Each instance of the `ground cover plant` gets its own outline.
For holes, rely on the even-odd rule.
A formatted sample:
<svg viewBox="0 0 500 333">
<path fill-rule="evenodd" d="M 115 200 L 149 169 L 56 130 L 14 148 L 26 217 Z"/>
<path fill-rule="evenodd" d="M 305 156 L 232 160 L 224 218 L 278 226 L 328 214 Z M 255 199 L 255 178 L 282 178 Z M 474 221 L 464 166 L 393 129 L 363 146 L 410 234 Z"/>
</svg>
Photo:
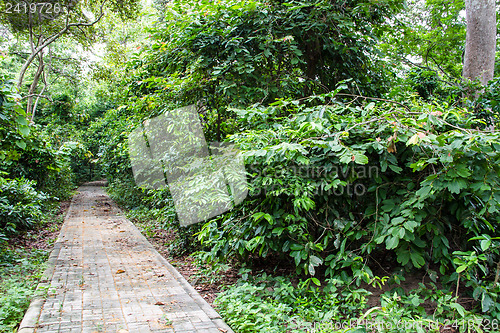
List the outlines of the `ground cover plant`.
<svg viewBox="0 0 500 333">
<path fill-rule="evenodd" d="M 59 207 L 43 213 L 39 222 L 23 232 L 18 231 L 15 236 L 10 235 L 9 240 L 1 242 L 0 259 L 0 332 L 15 332 L 34 296 L 42 296 L 48 291 L 43 289 L 37 289 L 38 284 L 42 278 L 46 267 L 45 262 L 56 239 L 66 210 L 69 206 L 69 202 L 65 202 Z"/>
</svg>

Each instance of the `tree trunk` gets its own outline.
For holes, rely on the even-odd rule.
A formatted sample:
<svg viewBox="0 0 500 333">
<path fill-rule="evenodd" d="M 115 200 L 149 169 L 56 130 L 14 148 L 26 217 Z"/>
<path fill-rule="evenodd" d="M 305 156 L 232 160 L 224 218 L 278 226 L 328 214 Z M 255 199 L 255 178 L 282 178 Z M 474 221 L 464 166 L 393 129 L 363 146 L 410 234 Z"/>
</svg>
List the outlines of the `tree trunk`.
<svg viewBox="0 0 500 333">
<path fill-rule="evenodd" d="M 27 111 L 27 115 L 28 119 L 33 119 L 34 117 L 33 97 L 34 97 L 39 80 L 41 75 L 42 75 L 44 68 L 43 53 L 39 53 L 39 62 L 37 71 L 34 76 L 34 78 L 29 90 L 28 96 Z"/>
<path fill-rule="evenodd" d="M 473 80 L 478 79 L 483 85 L 487 84 L 489 80 L 493 79 L 496 47 L 496 0 L 465 0 L 467 29 L 463 73 L 463 78 Z"/>
</svg>

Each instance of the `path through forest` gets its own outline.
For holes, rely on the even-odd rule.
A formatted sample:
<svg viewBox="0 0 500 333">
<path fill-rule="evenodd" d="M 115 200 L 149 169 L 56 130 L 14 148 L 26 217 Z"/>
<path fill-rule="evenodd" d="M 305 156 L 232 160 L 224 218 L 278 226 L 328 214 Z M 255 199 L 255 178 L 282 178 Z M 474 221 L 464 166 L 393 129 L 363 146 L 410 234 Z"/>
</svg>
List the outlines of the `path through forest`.
<svg viewBox="0 0 500 333">
<path fill-rule="evenodd" d="M 197 292 L 150 244 L 105 193 L 100 183 L 90 183 L 79 188 L 78 194 L 74 198 L 67 214 L 60 234 L 50 258 L 45 280 L 38 286 L 40 291 L 47 290 L 46 296 L 33 301 L 21 325 L 19 332 L 117 332 L 121 333 L 172 332 L 232 332 L 216 312 Z"/>
</svg>

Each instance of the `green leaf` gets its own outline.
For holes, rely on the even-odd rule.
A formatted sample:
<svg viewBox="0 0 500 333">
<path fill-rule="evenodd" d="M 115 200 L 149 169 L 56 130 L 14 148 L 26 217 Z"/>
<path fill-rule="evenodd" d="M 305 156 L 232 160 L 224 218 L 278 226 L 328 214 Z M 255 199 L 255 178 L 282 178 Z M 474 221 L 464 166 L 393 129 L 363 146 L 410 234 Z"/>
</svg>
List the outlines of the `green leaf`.
<svg viewBox="0 0 500 333">
<path fill-rule="evenodd" d="M 467 186 L 466 181 L 462 179 L 457 179 L 456 177 L 453 181 L 448 183 L 447 187 L 450 192 L 456 194 L 460 193 L 461 190 Z"/>
<path fill-rule="evenodd" d="M 391 212 L 394 208 L 396 205 L 394 201 L 394 200 L 390 199 L 392 200 L 384 200 L 383 203 L 382 210 L 387 212 Z"/>
<path fill-rule="evenodd" d="M 246 243 L 245 248 L 246 246 L 247 250 L 252 251 L 262 242 L 262 236 L 258 236 L 256 237 L 255 237 Z"/>
<path fill-rule="evenodd" d="M 491 240 L 485 239 L 480 242 L 481 249 L 484 251 L 488 250 L 491 245 Z"/>
<path fill-rule="evenodd" d="M 400 217 L 393 218 L 391 221 L 391 224 L 395 225 L 399 225 L 405 221 L 405 218 L 400 216 Z"/>
<path fill-rule="evenodd" d="M 16 118 L 16 122 L 20 125 L 24 126 L 28 126 L 28 122 L 26 118 L 23 116 L 20 115 Z"/>
<path fill-rule="evenodd" d="M 368 161 L 368 157 L 362 154 L 356 154 L 355 157 L 355 163 L 363 165 L 367 164 L 369 160 Z"/>
<path fill-rule="evenodd" d="M 455 169 L 458 175 L 464 178 L 466 178 L 470 176 L 471 174 L 470 170 L 465 166 L 461 164 L 460 164 L 456 166 Z"/>
<path fill-rule="evenodd" d="M 311 263 L 309 263 L 308 267 L 308 271 L 311 276 L 314 276 L 315 274 L 315 268 L 313 264 Z"/>
<path fill-rule="evenodd" d="M 26 147 L 26 142 L 22 141 L 16 141 L 15 144 L 20 148 L 24 150 Z"/>
<path fill-rule="evenodd" d="M 413 297 L 411 299 L 412 306 L 413 305 L 416 307 L 420 305 L 421 301 L 419 297 L 417 296 Z"/>
<path fill-rule="evenodd" d="M 324 261 L 320 258 L 316 256 L 312 255 L 310 258 L 310 262 L 315 266 L 318 266 L 322 264 L 323 262 Z"/>
<path fill-rule="evenodd" d="M 294 259 L 296 267 L 297 266 L 300 264 L 301 260 L 301 252 L 299 251 L 292 251 L 291 253 L 290 251 L 290 257 L 291 255 Z"/>
<path fill-rule="evenodd" d="M 278 228 L 274 228 L 272 232 L 272 233 L 278 235 L 276 236 L 280 236 L 285 229 L 286 228 L 280 227 L 276 227 Z"/>
<path fill-rule="evenodd" d="M 408 264 L 408 263 L 410 259 L 410 252 L 406 250 L 401 250 L 403 251 L 398 251 L 397 256 L 397 258 L 398 262 L 402 264 L 403 266 Z"/>
<path fill-rule="evenodd" d="M 405 229 L 411 232 L 415 231 L 414 230 L 418 225 L 419 224 L 415 221 L 406 221 L 404 224 Z"/>
<path fill-rule="evenodd" d="M 487 293 L 483 293 L 482 296 L 481 304 L 482 306 L 482 312 L 486 314 L 495 303 Z"/>
<path fill-rule="evenodd" d="M 27 136 L 30 134 L 30 128 L 27 126 L 20 126 L 19 129 L 19 131 L 22 135 Z"/>
<path fill-rule="evenodd" d="M 402 168 L 396 165 L 390 164 L 387 166 L 394 172 L 398 174 L 403 170 Z"/>
<path fill-rule="evenodd" d="M 399 242 L 399 238 L 397 237 L 391 236 L 386 239 L 386 247 L 388 250 L 393 249 L 394 249 L 398 246 Z"/>
<path fill-rule="evenodd" d="M 412 252 L 410 256 L 412 262 L 415 267 L 418 268 L 422 267 L 425 263 L 425 261 L 423 257 L 420 253 L 416 252 Z"/>
<path fill-rule="evenodd" d="M 316 278 L 311 278 L 311 280 L 315 285 L 320 286 L 321 286 L 321 282 Z"/>
<path fill-rule="evenodd" d="M 416 194 L 417 196 L 422 198 L 428 196 L 432 188 L 431 186 L 425 186 L 416 191 Z"/>
<path fill-rule="evenodd" d="M 465 310 L 463 306 L 458 303 L 453 303 L 449 306 L 452 308 L 456 309 L 458 313 L 459 313 L 461 317 L 464 317 L 465 315 Z"/>
</svg>

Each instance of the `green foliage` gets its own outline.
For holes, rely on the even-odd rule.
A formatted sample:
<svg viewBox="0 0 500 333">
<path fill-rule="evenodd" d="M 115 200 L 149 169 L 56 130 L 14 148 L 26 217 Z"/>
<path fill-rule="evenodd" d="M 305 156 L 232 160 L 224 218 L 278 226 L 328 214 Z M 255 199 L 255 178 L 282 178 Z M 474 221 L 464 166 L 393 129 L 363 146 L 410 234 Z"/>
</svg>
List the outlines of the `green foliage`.
<svg viewBox="0 0 500 333">
<path fill-rule="evenodd" d="M 293 285 L 288 277 L 271 277 L 264 275 L 249 279 L 246 270 L 242 270 L 243 276 L 236 285 L 227 287 L 227 290 L 218 295 L 215 303 L 224 320 L 239 332 L 319 332 L 323 333 L 366 332 L 374 331 L 387 333 L 414 332 L 441 332 L 445 329 L 456 329 L 462 332 L 485 332 L 498 328 L 498 321 L 487 316 L 481 316 L 465 309 L 450 292 L 438 289 L 435 284 L 425 285 L 421 283 L 417 289 L 405 292 L 399 287 L 385 293 L 380 296 L 380 306 L 365 309 L 368 292 L 363 289 L 351 289 L 347 281 L 331 279 L 326 281 L 323 286 L 314 277 Z"/>
<path fill-rule="evenodd" d="M 394 18 L 392 29 L 386 30 L 385 37 L 381 46 L 381 50 L 397 62 L 410 63 L 409 59 L 414 59 L 422 65 L 436 71 L 446 79 L 461 78 L 462 72 L 462 58 L 465 47 L 466 28 L 464 11 L 466 6 L 463 0 L 413 0 L 406 2 L 405 14 Z"/>
<path fill-rule="evenodd" d="M 417 332 L 421 333 L 426 332 L 442 332 L 444 328 L 449 329 L 457 329 L 461 332 L 473 331 L 474 332 L 485 332 L 482 326 L 489 321 L 488 317 L 483 317 L 466 310 L 451 293 L 437 289 L 435 285 L 428 285 L 420 284 L 419 288 L 406 293 L 401 290 L 398 290 L 384 293 L 381 297 L 381 306 L 372 308 L 365 312 L 362 317 L 362 321 L 370 323 L 372 328 L 377 328 L 377 332 L 391 333 L 408 332 Z M 426 305 L 433 307 L 432 311 L 426 310 Z"/>
<path fill-rule="evenodd" d="M 47 251 L 31 251 L 31 253 L 18 253 L 8 249 L 0 247 L 0 274 L 2 277 L 0 280 L 0 332 L 5 333 L 13 332 L 19 324 L 23 317 L 35 293 L 35 289 L 45 266 L 43 264 L 48 257 Z"/>
<path fill-rule="evenodd" d="M 246 159 L 250 188 L 250 197 L 240 208 L 206 223 L 198 236 L 203 243 L 211 248 L 213 257 L 238 256 L 242 261 L 254 256 L 285 255 L 297 266 L 297 272 L 315 276 L 318 267 L 330 276 L 345 274 L 354 278 L 358 284 L 371 278 L 371 258 L 381 256 L 408 269 L 437 266 L 443 275 L 453 267 L 450 255 L 455 249 L 466 247 L 468 238 L 482 234 L 494 235 L 498 222 L 500 199 L 497 189 L 499 184 L 498 152 L 499 134 L 474 130 L 478 122 L 471 119 L 466 110 L 416 102 L 408 110 L 396 104 L 381 103 L 355 107 L 338 102 L 329 95 L 312 97 L 307 101 L 278 101 L 270 106 L 237 110 L 242 126 L 249 129 L 228 138 L 242 150 Z"/>
<path fill-rule="evenodd" d="M 499 122 L 500 118 L 500 78 L 496 78 L 491 81 L 488 84 L 485 88 L 484 92 L 482 93 L 477 101 L 476 110 L 476 116 L 490 126 L 493 126 Z"/>
<path fill-rule="evenodd" d="M 329 321 L 359 314 L 366 304 L 366 298 L 369 293 L 363 289 L 353 289 L 346 283 L 339 280 L 331 280 L 320 289 L 321 282 L 314 278 L 299 281 L 295 287 L 288 277 L 272 277 L 265 274 L 249 279 L 247 274 L 243 271 L 247 277 L 240 280 L 237 285 L 229 287 L 226 291 L 219 294 L 215 302 L 218 311 L 232 328 L 239 332 L 303 332 L 312 326 L 314 322 Z"/>
<path fill-rule="evenodd" d="M 26 115 L 19 102 L 20 96 L 12 92 L 13 88 L 13 81 L 7 76 L 2 76 L 0 79 L 0 161 L 14 161 L 18 159 L 21 151 L 27 146 L 25 139 L 31 132 L 26 119 Z"/>
<path fill-rule="evenodd" d="M 428 100 L 438 86 L 438 81 L 439 77 L 437 75 L 434 71 L 425 70 L 420 68 L 415 68 L 407 72 L 407 80 L 410 84 L 412 89 L 418 93 L 424 100 Z"/>
<path fill-rule="evenodd" d="M 95 100 L 75 107 L 84 120 L 80 122 L 89 155 L 99 167 L 95 174 L 108 176 L 110 195 L 130 211 L 129 217 L 147 222 L 146 231 L 159 227 L 176 229 L 179 237 L 170 245 L 173 255 L 201 249 L 192 236 L 195 232 L 205 251 L 197 256 L 197 263 L 215 262 L 214 270 L 224 270 L 224 258 L 234 258 L 250 264 L 261 258 L 276 258 L 292 265 L 306 281 L 296 287 L 283 280 L 244 282 L 221 295 L 220 304 L 231 325 L 243 331 L 264 331 L 303 330 L 312 321 L 321 321 L 326 312 L 339 320 L 362 309 L 360 284 L 378 281 L 372 270 L 382 258 L 387 266 L 409 272 L 424 268 L 432 279 L 474 298 L 469 313 L 450 292 L 432 288 L 433 295 L 422 288 L 407 295 L 400 291 L 384 295 L 381 308 L 372 309 L 366 317 L 387 322 L 421 320 L 434 325 L 437 319 L 481 319 L 472 312 L 482 312 L 485 318 L 498 318 L 498 263 L 500 259 L 497 236 L 500 204 L 499 185 L 499 133 L 483 129 L 497 123 L 497 82 L 492 82 L 476 105 L 461 99 L 475 86 L 456 83 L 461 74 L 461 56 L 464 42 L 463 1 L 428 0 L 420 3 L 426 11 L 408 10 L 398 16 L 403 1 L 314 1 L 310 2 L 254 1 L 190 2 L 180 1 L 157 1 L 164 17 L 151 28 L 149 39 L 128 62 L 123 93 L 106 91 L 114 84 L 97 86 Z M 195 227 L 180 228 L 176 222 L 173 203 L 167 190 L 153 191 L 138 188 L 133 182 L 126 138 L 140 122 L 188 104 L 196 104 L 207 140 L 235 143 L 245 157 L 250 196 L 236 208 Z M 109 44 L 110 66 L 96 66 L 95 79 L 103 82 L 110 79 L 124 58 L 117 44 Z M 343 286 L 332 293 L 339 299 L 347 299 L 347 309 L 330 298 L 327 289 L 315 289 L 322 275 Z M 435 319 L 424 312 L 423 301 L 435 304 Z M 200 177 L 191 183 L 193 192 L 204 187 Z M 405 66 L 416 56 L 419 69 L 408 70 Z M 399 103 L 379 98 L 388 90 Z"/>
<path fill-rule="evenodd" d="M 387 90 L 391 77 L 386 71 L 375 48 L 375 44 L 387 17 L 398 11 L 402 2 L 398 0 L 369 1 L 351 0 L 342 2 L 318 0 L 309 3 L 273 1 L 269 2 L 232 0 L 214 3 L 175 1 L 166 6 L 164 21 L 158 23 L 151 33 L 151 41 L 130 61 L 128 70 L 136 74 L 130 79 L 129 89 L 130 95 L 141 96 L 161 95 L 166 102 L 184 105 L 198 103 L 202 104 L 201 116 L 207 127 L 207 138 L 220 141 L 226 133 L 234 132 L 234 114 L 227 110 L 228 105 L 239 106 L 259 102 L 273 102 L 276 98 L 291 97 L 298 98 L 312 94 L 332 90 L 339 81 L 352 78 L 352 90 L 374 96 Z"/>
<path fill-rule="evenodd" d="M 130 181 L 132 174 L 128 151 L 127 136 L 135 127 L 139 123 L 125 106 L 116 109 L 108 110 L 103 117 L 92 123 L 87 130 L 84 136 L 88 149 L 98 164 L 98 168 L 97 173 L 107 177 L 111 181 L 118 179 L 122 181 Z"/>
<path fill-rule="evenodd" d="M 196 285 L 201 283 L 210 284 L 215 284 L 221 282 L 225 272 L 232 268 L 228 264 L 220 261 L 214 262 L 210 262 L 210 254 L 205 251 L 196 251 L 189 256 L 193 258 L 193 263 L 198 269 L 194 275 L 194 280 L 192 283 Z"/>
<path fill-rule="evenodd" d="M 24 179 L 7 179 L 0 177 L 0 239 L 5 239 L 5 237 L 33 227 L 39 222 L 42 216 L 42 210 L 45 202 L 48 198 L 44 193 L 35 191 L 35 182 Z"/>
<path fill-rule="evenodd" d="M 457 279 L 457 285 L 462 277 L 466 282 L 465 286 L 472 289 L 472 296 L 477 303 L 480 311 L 488 314 L 493 318 L 500 320 L 500 305 L 498 301 L 500 292 L 500 262 L 498 259 L 500 255 L 500 237 L 492 237 L 486 233 L 472 238 L 468 241 L 474 244 L 471 250 L 467 251 L 457 251 L 453 252 L 453 261 L 456 273 L 451 276 L 452 279 Z"/>
</svg>

